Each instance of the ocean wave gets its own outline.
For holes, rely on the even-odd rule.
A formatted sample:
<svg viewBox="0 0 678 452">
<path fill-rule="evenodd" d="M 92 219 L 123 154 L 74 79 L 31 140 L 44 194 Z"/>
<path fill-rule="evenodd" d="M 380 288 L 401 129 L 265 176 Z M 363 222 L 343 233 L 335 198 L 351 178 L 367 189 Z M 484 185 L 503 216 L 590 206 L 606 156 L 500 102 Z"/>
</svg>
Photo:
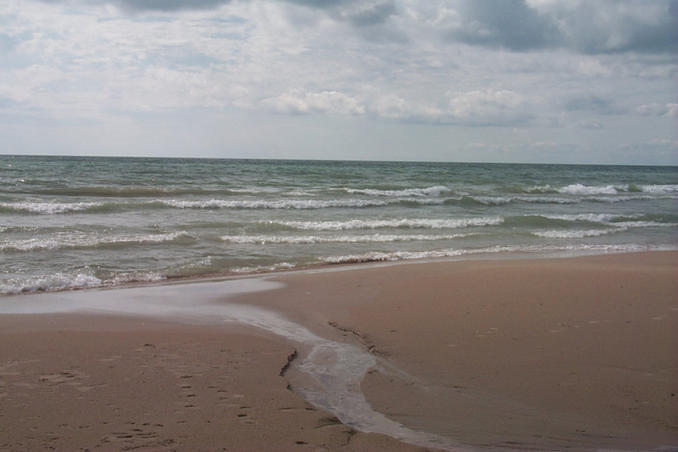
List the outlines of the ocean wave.
<svg viewBox="0 0 678 452">
<path fill-rule="evenodd" d="M 14 278 L 0 282 L 0 293 L 5 294 L 16 294 L 73 289 L 77 289 L 97 287 L 103 285 L 103 281 L 92 274 L 84 273 L 68 273 L 58 272 L 47 275 L 43 275 L 23 278 Z"/>
<path fill-rule="evenodd" d="M 573 184 L 557 189 L 558 193 L 576 195 L 612 195 L 627 191 L 629 186 L 623 187 L 618 187 L 613 185 L 595 186 L 589 186 L 578 183 L 577 184 Z"/>
<path fill-rule="evenodd" d="M 610 184 L 602 185 L 588 185 L 580 183 L 575 183 L 560 187 L 554 187 L 549 184 L 526 187 L 517 185 L 502 187 L 502 191 L 510 193 L 527 194 L 550 194 L 585 195 L 614 195 L 632 192 L 662 194 L 671 193 L 678 193 L 678 185 L 669 184 L 661 185 Z"/>
<path fill-rule="evenodd" d="M 623 194 L 615 193 L 614 195 L 592 194 L 586 194 L 572 195 L 567 197 L 559 196 L 530 195 L 514 196 L 482 195 L 470 195 L 459 197 L 445 199 L 444 204 L 451 205 L 458 205 L 462 207 L 502 206 L 516 203 L 537 204 L 550 204 L 563 205 L 578 204 L 587 202 L 614 203 L 642 200 L 669 199 L 678 199 L 677 195 L 667 192 L 662 196 L 643 194 Z"/>
<path fill-rule="evenodd" d="M 114 197 L 123 198 L 146 197 L 189 195 L 196 195 L 213 193 L 226 194 L 233 194 L 237 192 L 230 190 L 209 190 L 197 188 L 162 187 L 150 186 L 131 186 L 127 187 L 111 186 L 84 186 L 80 187 L 59 187 L 31 190 L 29 193 L 44 195 L 82 196 L 91 197 Z"/>
<path fill-rule="evenodd" d="M 547 184 L 546 185 L 542 185 L 529 187 L 520 191 L 527 194 L 547 194 L 558 193 L 558 190 L 554 188 L 551 185 Z"/>
<path fill-rule="evenodd" d="M 115 274 L 112 278 L 104 280 L 102 286 L 116 286 L 133 283 L 142 283 L 163 281 L 168 278 L 164 275 L 156 272 L 146 271 L 140 272 L 126 272 Z"/>
<path fill-rule="evenodd" d="M 397 197 L 422 197 L 431 196 L 436 197 L 440 196 L 444 193 L 450 193 L 451 191 L 448 187 L 437 185 L 439 186 L 432 186 L 424 188 L 412 188 L 392 190 L 374 189 L 364 189 L 346 188 L 346 187 L 339 189 L 351 194 L 362 194 L 372 196 Z"/>
<path fill-rule="evenodd" d="M 111 287 L 138 282 L 154 282 L 165 280 L 165 276 L 155 272 L 125 272 L 116 274 L 108 279 L 103 279 L 85 271 L 86 272 L 58 272 L 47 275 L 39 275 L 21 278 L 13 278 L 6 280 L 0 280 L 0 294 L 7 295 L 12 295 L 42 292 L 46 292 L 104 287 Z"/>
<path fill-rule="evenodd" d="M 70 203 L 48 202 L 41 202 L 24 201 L 11 203 L 5 202 L 0 202 L 0 211 L 19 212 L 37 214 L 58 214 L 74 212 L 80 212 L 103 206 L 103 203 L 95 202 L 74 202 Z"/>
<path fill-rule="evenodd" d="M 58 233 L 48 237 L 4 241 L 0 242 L 0 251 L 19 251 L 23 252 L 41 250 L 51 250 L 69 248 L 94 248 L 138 244 L 148 244 L 170 242 L 188 239 L 195 240 L 194 236 L 184 231 L 159 234 L 129 235 L 123 235 L 107 237 L 103 237 L 99 235 L 78 233 Z"/>
<path fill-rule="evenodd" d="M 572 230 L 559 230 L 537 231 L 533 231 L 530 233 L 538 237 L 549 238 L 580 238 L 595 237 L 627 230 L 624 226 L 619 228 L 609 229 Z"/>
<path fill-rule="evenodd" d="M 295 264 L 285 262 L 270 265 L 252 266 L 248 266 L 238 267 L 230 269 L 230 272 L 235 273 L 257 273 L 278 271 L 283 270 L 287 270 L 295 268 Z"/>
<path fill-rule="evenodd" d="M 584 201 L 604 203 L 616 203 L 633 201 L 642 200 L 651 200 L 656 198 L 651 196 L 645 195 L 618 195 L 606 197 L 593 196 L 582 199 Z"/>
<path fill-rule="evenodd" d="M 384 201 L 353 199 L 339 200 L 304 200 L 294 199 L 272 200 L 231 200 L 214 199 L 210 200 L 191 201 L 181 200 L 158 201 L 164 204 L 171 207 L 186 209 L 216 209 L 221 208 L 254 209 L 317 209 L 339 207 L 350 207 L 354 208 L 363 207 L 376 207 L 388 205 L 389 202 Z"/>
<path fill-rule="evenodd" d="M 445 204 L 452 205 L 458 205 L 462 207 L 489 206 L 501 206 L 519 202 L 523 203 L 546 204 L 574 204 L 582 201 L 578 199 L 547 196 L 502 196 L 480 195 L 474 196 L 465 196 L 457 198 L 449 198 L 445 200 Z"/>
<path fill-rule="evenodd" d="M 619 214 L 597 213 L 581 213 L 579 214 L 547 214 L 542 216 L 546 218 L 552 219 L 575 222 L 581 221 L 595 223 L 608 223 L 616 220 L 623 219 L 641 218 L 642 214 Z"/>
<path fill-rule="evenodd" d="M 566 245 L 500 245 L 476 249 L 447 249 L 420 251 L 367 252 L 362 254 L 351 255 L 329 256 L 318 258 L 322 262 L 332 264 L 351 264 L 373 262 L 388 262 L 406 260 L 417 260 L 449 258 L 480 254 L 508 254 L 523 253 L 544 255 L 549 254 L 569 253 L 582 254 L 595 254 L 678 250 L 678 245 L 645 245 L 633 244 L 614 244 L 604 245 L 588 244 Z"/>
<path fill-rule="evenodd" d="M 615 226 L 627 228 L 641 228 L 664 227 L 673 227 L 678 226 L 678 223 L 668 223 L 653 221 L 618 221 L 618 222 L 611 223 L 615 225 Z"/>
<path fill-rule="evenodd" d="M 504 218 L 499 216 L 491 217 L 466 218 L 444 219 L 415 218 L 409 219 L 356 219 L 340 221 L 290 221 L 274 220 L 262 222 L 264 224 L 274 224 L 301 230 L 327 231 L 369 229 L 393 228 L 448 229 L 475 227 L 497 225 L 503 223 Z"/>
<path fill-rule="evenodd" d="M 594 186 L 578 183 L 568 185 L 557 189 L 556 192 L 565 194 L 576 195 L 613 195 L 629 193 L 668 194 L 678 193 L 678 184 L 645 184 L 641 185 L 627 184 L 616 185 L 612 184 Z"/>
<path fill-rule="evenodd" d="M 411 235 L 375 234 L 371 235 L 343 236 L 282 236 L 260 235 L 251 236 L 231 235 L 222 236 L 221 239 L 227 242 L 243 244 L 307 244 L 330 243 L 361 243 L 380 242 L 384 243 L 389 242 L 412 241 L 427 241 L 450 240 L 458 238 L 466 237 L 470 234 L 432 235 L 421 235 L 423 234 Z"/>
<path fill-rule="evenodd" d="M 678 184 L 652 184 L 650 185 L 642 185 L 639 187 L 641 191 L 646 193 L 661 194 L 674 193 L 678 193 Z"/>
</svg>

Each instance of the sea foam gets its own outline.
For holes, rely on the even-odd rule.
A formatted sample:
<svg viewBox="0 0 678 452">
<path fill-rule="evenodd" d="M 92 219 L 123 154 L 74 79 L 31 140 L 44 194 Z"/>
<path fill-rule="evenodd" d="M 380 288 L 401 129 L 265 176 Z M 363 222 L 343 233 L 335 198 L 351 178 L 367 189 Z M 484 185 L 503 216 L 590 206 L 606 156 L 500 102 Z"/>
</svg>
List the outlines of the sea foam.
<svg viewBox="0 0 678 452">
<path fill-rule="evenodd" d="M 463 237 L 467 237 L 469 234 L 428 235 L 420 234 L 404 235 L 384 234 L 373 234 L 369 235 L 354 235 L 332 236 L 282 236 L 260 235 L 251 236 L 243 235 L 230 235 L 222 236 L 221 239 L 226 242 L 248 244 L 307 244 L 330 243 L 361 243 L 380 242 L 385 243 L 389 242 L 412 241 L 429 241 L 450 240 Z"/>
<path fill-rule="evenodd" d="M 499 225 L 504 222 L 504 218 L 500 216 L 493 216 L 491 217 L 459 218 L 435 219 L 437 218 L 410 218 L 388 219 L 363 219 L 339 220 L 313 221 L 298 221 L 272 220 L 264 222 L 266 224 L 275 224 L 302 230 L 327 231 L 368 229 L 394 228 L 447 229 L 466 228 L 470 227 Z"/>
<path fill-rule="evenodd" d="M 353 194 L 363 194 L 373 196 L 396 197 L 417 197 L 434 196 L 432 197 L 440 196 L 445 193 L 449 193 L 452 191 L 447 187 L 438 185 L 424 188 L 412 188 L 392 190 L 372 189 L 366 188 L 362 189 L 352 188 L 342 188 L 343 191 Z"/>
<path fill-rule="evenodd" d="M 93 248 L 117 245 L 146 244 L 160 243 L 176 241 L 180 239 L 194 239 L 194 236 L 185 231 L 159 234 L 142 234 L 103 236 L 96 234 L 90 234 L 74 232 L 67 233 L 67 232 L 56 233 L 46 237 L 0 241 L 0 250 L 5 251 L 22 251 L 49 250 L 69 248 Z"/>
</svg>

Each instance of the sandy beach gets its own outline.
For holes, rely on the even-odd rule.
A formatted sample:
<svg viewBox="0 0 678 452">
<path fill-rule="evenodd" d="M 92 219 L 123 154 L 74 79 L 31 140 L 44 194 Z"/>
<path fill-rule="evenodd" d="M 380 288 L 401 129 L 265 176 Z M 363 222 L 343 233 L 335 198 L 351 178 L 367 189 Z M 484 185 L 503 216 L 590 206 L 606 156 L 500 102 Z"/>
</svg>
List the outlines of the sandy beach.
<svg viewBox="0 0 678 452">
<path fill-rule="evenodd" d="M 420 450 L 434 446 L 410 444 L 382 434 L 360 432 L 360 425 L 345 425 L 331 411 L 304 401 L 308 379 L 303 367 L 316 344 L 348 344 L 374 361 L 358 385 L 351 382 L 349 390 L 364 396 L 374 410 L 408 429 L 447 438 L 444 449 L 559 450 L 648 450 L 678 446 L 678 252 L 657 252 L 553 259 L 476 260 L 344 267 L 265 275 L 264 279 L 282 284 L 269 290 L 211 298 L 200 316 L 190 314 L 190 305 L 200 301 L 202 281 L 184 285 L 188 306 L 180 313 L 148 310 L 135 316 L 134 309 L 102 312 L 59 306 L 50 313 L 0 314 L 0 449 L 5 450 L 404 450 Z M 234 304 L 273 313 L 299 329 L 287 335 L 275 334 L 278 330 L 234 322 L 207 321 L 213 313 Z M 0 298 L 0 312 L 9 312 L 8 305 L 25 301 L 33 306 L 49 305 L 58 294 Z M 122 294 L 124 289 L 67 292 L 96 305 L 97 300 Z M 135 289 L 139 303 L 152 287 Z M 295 340 L 300 331 L 310 339 Z"/>
</svg>

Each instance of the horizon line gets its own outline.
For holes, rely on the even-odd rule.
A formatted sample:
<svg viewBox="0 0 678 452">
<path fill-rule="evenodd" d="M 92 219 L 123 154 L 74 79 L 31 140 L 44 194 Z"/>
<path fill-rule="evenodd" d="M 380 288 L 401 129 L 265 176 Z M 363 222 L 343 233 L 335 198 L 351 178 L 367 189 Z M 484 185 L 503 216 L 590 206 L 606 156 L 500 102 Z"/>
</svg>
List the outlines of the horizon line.
<svg viewBox="0 0 678 452">
<path fill-rule="evenodd" d="M 574 163 L 552 162 L 509 162 L 475 161 L 431 160 L 383 160 L 361 159 L 341 159 L 319 158 L 287 158 L 253 157 L 216 157 L 212 156 L 196 157 L 166 156 L 120 155 L 115 156 L 107 155 L 50 154 L 16 154 L 0 153 L 0 157 L 46 157 L 58 158 L 62 157 L 69 158 L 131 159 L 186 160 L 244 160 L 294 162 L 340 162 L 363 163 L 410 163 L 433 164 L 439 163 L 454 164 L 479 164 L 502 165 L 551 165 L 574 166 L 614 166 L 637 167 L 674 167 L 678 168 L 678 163 L 674 164 L 644 164 L 622 163 Z"/>
</svg>

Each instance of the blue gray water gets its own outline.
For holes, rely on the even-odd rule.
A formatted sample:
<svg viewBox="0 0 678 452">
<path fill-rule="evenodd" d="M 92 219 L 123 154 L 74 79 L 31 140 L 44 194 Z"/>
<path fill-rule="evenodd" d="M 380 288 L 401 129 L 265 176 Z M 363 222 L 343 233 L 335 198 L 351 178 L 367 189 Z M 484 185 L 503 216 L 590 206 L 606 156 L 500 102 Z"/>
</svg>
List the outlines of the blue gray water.
<svg viewBox="0 0 678 452">
<path fill-rule="evenodd" d="M 152 281 L 175 277 L 241 273 L 305 267 L 319 264 L 486 255 L 568 255 L 670 249 L 678 249 L 678 167 L 653 167 L 376 162 L 349 162 L 0 156 L 0 294 L 87 287 L 121 285 L 136 281 Z"/>
</svg>

